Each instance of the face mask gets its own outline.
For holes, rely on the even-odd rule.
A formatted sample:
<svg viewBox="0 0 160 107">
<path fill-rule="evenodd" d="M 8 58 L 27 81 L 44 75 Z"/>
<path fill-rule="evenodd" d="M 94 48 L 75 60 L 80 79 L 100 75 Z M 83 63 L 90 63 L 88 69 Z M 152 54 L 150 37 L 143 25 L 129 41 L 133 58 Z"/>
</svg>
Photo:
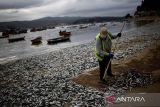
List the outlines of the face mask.
<svg viewBox="0 0 160 107">
<path fill-rule="evenodd" d="M 101 34 L 102 39 L 103 38 L 106 38 L 106 35 Z"/>
</svg>

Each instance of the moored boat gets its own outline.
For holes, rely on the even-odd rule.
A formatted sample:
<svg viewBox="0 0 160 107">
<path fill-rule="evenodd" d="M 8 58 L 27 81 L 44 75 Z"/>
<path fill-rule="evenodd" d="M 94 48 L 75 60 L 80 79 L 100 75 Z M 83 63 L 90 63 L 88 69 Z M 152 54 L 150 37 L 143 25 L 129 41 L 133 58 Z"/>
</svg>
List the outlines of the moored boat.
<svg viewBox="0 0 160 107">
<path fill-rule="evenodd" d="M 47 40 L 48 44 L 53 44 L 61 42 L 68 41 L 70 40 L 70 37 L 57 37 L 59 38 L 55 38 Z"/>
<path fill-rule="evenodd" d="M 71 34 L 71 32 L 64 31 L 60 31 L 59 34 L 60 36 L 64 36 L 64 37 L 72 35 Z"/>
<path fill-rule="evenodd" d="M 80 26 L 79 29 L 84 29 L 88 27 L 89 26 Z"/>
<path fill-rule="evenodd" d="M 40 31 L 47 30 L 47 27 L 44 27 L 40 28 L 33 28 L 29 31 L 31 32 L 33 32 Z"/>
<path fill-rule="evenodd" d="M 31 40 L 32 44 L 36 44 L 41 43 L 42 37 L 38 36 L 40 37 L 36 37 L 35 39 Z"/>
<path fill-rule="evenodd" d="M 10 36 L 0 36 L 0 38 L 8 38 Z"/>
<path fill-rule="evenodd" d="M 8 41 L 9 43 L 14 42 L 21 41 L 25 40 L 25 37 L 20 37 L 16 38 L 9 38 Z"/>
</svg>

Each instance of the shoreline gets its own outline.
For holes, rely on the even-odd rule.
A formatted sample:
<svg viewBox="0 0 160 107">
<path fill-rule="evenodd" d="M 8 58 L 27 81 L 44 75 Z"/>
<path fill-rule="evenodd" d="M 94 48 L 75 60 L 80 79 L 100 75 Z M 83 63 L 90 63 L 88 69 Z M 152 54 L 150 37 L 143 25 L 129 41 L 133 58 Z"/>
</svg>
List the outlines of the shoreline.
<svg viewBox="0 0 160 107">
<path fill-rule="evenodd" d="M 90 69 L 99 65 L 93 51 L 94 47 L 95 41 L 90 41 L 92 42 L 59 50 L 45 54 L 34 56 L 29 57 L 13 61 L 4 64 L 0 64 L 1 74 L 0 84 L 1 88 L 0 94 L 2 95 L 0 98 L 0 103 L 3 105 L 11 104 L 15 103 L 15 105 L 22 105 L 22 103 L 28 105 L 33 106 L 37 105 L 38 106 L 44 105 L 60 106 L 68 104 L 71 105 L 85 104 L 92 105 L 100 105 L 98 104 L 104 105 L 103 96 L 104 92 L 97 90 L 92 87 L 88 87 L 74 83 L 72 80 L 73 77 L 77 77 L 82 74 L 84 70 Z M 132 31 L 123 33 L 123 34 L 118 44 L 117 48 L 121 49 L 115 52 L 115 58 L 113 62 L 115 65 L 119 63 L 123 60 L 127 60 L 131 57 L 137 53 L 141 53 L 145 49 L 151 46 L 153 42 L 160 40 L 160 33 L 159 29 L 160 27 L 159 23 L 151 23 L 153 24 L 148 24 Z M 138 40 L 139 37 L 139 41 L 137 41 L 138 45 L 135 45 L 135 40 Z M 140 38 L 140 37 L 145 34 L 144 39 Z M 90 103 L 88 99 L 92 100 Z M 114 44 L 116 40 L 113 40 Z M 93 101 L 96 104 L 92 104 Z"/>
</svg>

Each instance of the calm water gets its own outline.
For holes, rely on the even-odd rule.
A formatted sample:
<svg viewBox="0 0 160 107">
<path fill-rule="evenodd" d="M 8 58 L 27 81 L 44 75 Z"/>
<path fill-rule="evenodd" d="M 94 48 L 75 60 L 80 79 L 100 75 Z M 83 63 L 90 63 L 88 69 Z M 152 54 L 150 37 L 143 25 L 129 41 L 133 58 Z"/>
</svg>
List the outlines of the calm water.
<svg viewBox="0 0 160 107">
<path fill-rule="evenodd" d="M 43 53 L 52 51 L 63 48 L 85 43 L 95 39 L 96 34 L 98 33 L 100 28 L 99 25 L 103 23 L 96 23 L 95 26 L 90 26 L 87 28 L 83 29 L 79 29 L 79 27 L 72 28 L 71 26 L 57 27 L 54 29 L 48 29 L 43 31 L 35 32 L 29 32 L 25 34 L 15 35 L 12 37 L 18 37 L 25 36 L 25 41 L 21 41 L 12 43 L 8 43 L 8 41 L 6 38 L 0 39 L 0 61 L 10 60 L 27 56 L 32 55 L 42 54 Z M 59 33 L 57 33 L 61 30 L 71 31 L 72 35 L 70 39 L 70 41 L 53 45 L 48 45 L 47 42 L 48 39 L 54 38 L 59 36 Z M 113 34 L 117 34 L 120 30 L 122 27 L 123 23 L 119 22 L 108 22 L 105 24 L 107 24 L 109 31 Z M 31 40 L 37 37 L 40 36 L 42 37 L 42 44 L 38 45 L 31 45 Z M 126 26 L 124 27 L 124 31 L 127 31 L 135 28 L 136 26 L 133 21 L 129 23 L 126 23 Z M 79 26 L 78 24 L 77 26 Z"/>
</svg>

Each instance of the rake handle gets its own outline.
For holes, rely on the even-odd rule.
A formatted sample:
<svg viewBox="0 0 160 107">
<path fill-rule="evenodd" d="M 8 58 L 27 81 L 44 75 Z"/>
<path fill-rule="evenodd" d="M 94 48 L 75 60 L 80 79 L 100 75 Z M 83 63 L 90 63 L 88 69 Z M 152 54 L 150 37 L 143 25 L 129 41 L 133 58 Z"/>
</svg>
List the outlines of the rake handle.
<svg viewBox="0 0 160 107">
<path fill-rule="evenodd" d="M 107 67 L 103 76 L 103 78 L 104 80 L 108 69 L 111 62 L 111 59 L 110 59 L 107 65 Z M 120 34 L 123 30 L 125 24 L 125 20 L 124 23 L 120 32 Z M 116 49 L 117 43 L 116 41 L 115 47 Z M 119 38 L 121 37 L 119 37 L 117 41 L 119 41 Z M 113 52 L 114 54 L 115 49 Z"/>
</svg>

